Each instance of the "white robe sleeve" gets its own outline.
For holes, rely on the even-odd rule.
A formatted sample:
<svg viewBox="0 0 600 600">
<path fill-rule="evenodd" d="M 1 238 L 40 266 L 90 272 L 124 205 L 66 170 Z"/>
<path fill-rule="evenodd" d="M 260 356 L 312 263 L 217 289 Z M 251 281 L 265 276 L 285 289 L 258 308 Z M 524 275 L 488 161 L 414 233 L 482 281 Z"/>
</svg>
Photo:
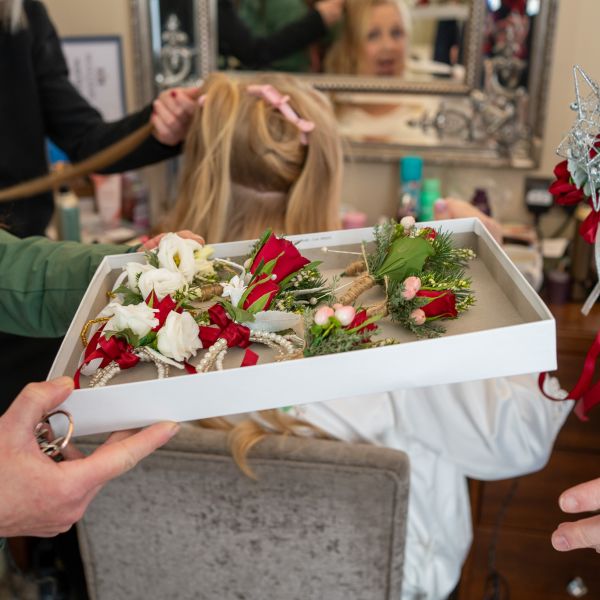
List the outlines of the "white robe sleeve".
<svg viewBox="0 0 600 600">
<path fill-rule="evenodd" d="M 572 401 L 551 402 L 541 394 L 538 388 L 536 375 L 520 376 L 425 388 L 392 394 L 392 402 L 398 433 L 419 441 L 454 463 L 466 476 L 484 480 L 502 479 L 521 475 L 541 469 L 548 460 L 556 437 L 573 405 Z"/>
</svg>

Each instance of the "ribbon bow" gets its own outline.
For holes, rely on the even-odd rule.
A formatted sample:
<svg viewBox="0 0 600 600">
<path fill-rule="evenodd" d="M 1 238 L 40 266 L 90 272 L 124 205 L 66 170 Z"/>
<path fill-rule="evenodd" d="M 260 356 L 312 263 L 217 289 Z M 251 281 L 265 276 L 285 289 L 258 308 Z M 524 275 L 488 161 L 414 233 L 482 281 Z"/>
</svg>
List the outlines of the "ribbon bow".
<svg viewBox="0 0 600 600">
<path fill-rule="evenodd" d="M 219 304 L 214 304 L 208 311 L 210 322 L 217 327 L 201 326 L 199 336 L 202 342 L 204 348 L 208 348 L 215 344 L 218 339 L 225 339 L 229 348 L 234 347 L 247 348 L 241 366 L 248 366 L 255 365 L 258 361 L 258 355 L 251 350 L 247 349 L 250 344 L 250 330 L 246 327 L 235 322 L 229 318 L 224 308 Z"/>
<path fill-rule="evenodd" d="M 84 353 L 84 359 L 77 371 L 74 378 L 75 388 L 80 389 L 80 376 L 82 368 L 94 360 L 100 358 L 101 362 L 98 368 L 104 368 L 113 361 L 117 363 L 122 370 L 128 369 L 134 367 L 140 360 L 138 356 L 133 352 L 133 348 L 129 343 L 122 339 L 114 336 L 107 340 L 102 334 L 104 327 L 103 325 L 91 339 Z"/>
<path fill-rule="evenodd" d="M 301 133 L 300 140 L 303 145 L 308 145 L 308 139 L 307 134 L 311 132 L 315 129 L 315 123 L 301 118 L 289 104 L 290 96 L 282 94 L 270 84 L 262 85 L 249 85 L 246 90 L 250 95 L 262 98 L 280 112 L 284 118 L 296 126 Z"/>
</svg>

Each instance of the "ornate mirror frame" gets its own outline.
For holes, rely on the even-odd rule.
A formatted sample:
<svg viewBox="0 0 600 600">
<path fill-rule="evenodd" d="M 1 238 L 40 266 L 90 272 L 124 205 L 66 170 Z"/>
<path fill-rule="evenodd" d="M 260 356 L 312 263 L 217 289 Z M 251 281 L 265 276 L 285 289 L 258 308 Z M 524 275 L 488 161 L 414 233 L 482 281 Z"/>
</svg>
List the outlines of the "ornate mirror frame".
<svg viewBox="0 0 600 600">
<path fill-rule="evenodd" d="M 471 0 L 465 58 L 466 74 L 464 83 L 441 81 L 405 81 L 366 77 L 315 75 L 298 75 L 320 89 L 334 93 L 377 93 L 410 95 L 414 101 L 421 95 L 438 102 L 439 109 L 413 125 L 426 131 L 434 131 L 439 141 L 434 145 L 425 145 L 351 140 L 346 144 L 347 154 L 355 160 L 380 161 L 394 161 L 409 153 L 421 153 L 430 163 L 448 165 L 524 168 L 529 169 L 538 167 L 545 120 L 546 102 L 556 21 L 558 0 L 540 0 L 540 9 L 535 19 L 528 66 L 529 72 L 527 88 L 505 88 L 499 82 L 495 66 L 484 60 L 482 51 L 487 0 Z M 139 104 L 149 101 L 161 86 L 195 84 L 217 68 L 217 0 L 187 0 L 185 4 L 192 15 L 192 23 L 181 24 L 176 20 L 160 30 L 160 12 L 161 0 L 130 0 L 135 56 L 137 97 Z M 455 135 L 447 139 L 449 124 L 454 123 Z"/>
</svg>

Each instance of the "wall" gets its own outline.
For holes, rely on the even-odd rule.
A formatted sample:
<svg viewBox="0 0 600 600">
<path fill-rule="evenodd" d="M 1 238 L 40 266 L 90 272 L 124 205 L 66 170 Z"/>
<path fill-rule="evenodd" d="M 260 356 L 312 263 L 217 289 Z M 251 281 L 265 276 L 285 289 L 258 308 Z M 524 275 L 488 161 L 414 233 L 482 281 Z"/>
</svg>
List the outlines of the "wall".
<svg viewBox="0 0 600 600">
<path fill-rule="evenodd" d="M 135 105 L 135 86 L 132 41 L 129 14 L 129 2 L 125 0 L 43 0 L 60 36 L 117 35 L 122 39 L 123 49 L 126 92 L 126 99 L 128 110 L 132 110 Z"/>
</svg>

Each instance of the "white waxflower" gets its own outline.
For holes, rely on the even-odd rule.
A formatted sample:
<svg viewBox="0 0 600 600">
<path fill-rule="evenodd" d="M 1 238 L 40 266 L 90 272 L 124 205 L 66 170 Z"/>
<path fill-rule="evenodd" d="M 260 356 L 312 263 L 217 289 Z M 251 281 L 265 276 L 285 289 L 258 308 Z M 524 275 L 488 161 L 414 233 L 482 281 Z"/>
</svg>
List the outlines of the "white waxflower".
<svg viewBox="0 0 600 600">
<path fill-rule="evenodd" d="M 141 294 L 146 300 L 153 289 L 160 302 L 164 297 L 184 288 L 187 284 L 183 274 L 177 271 L 174 272 L 164 268 L 159 268 L 146 271 L 139 276 L 138 284 Z"/>
<path fill-rule="evenodd" d="M 204 246 L 194 251 L 195 265 L 195 274 L 205 276 L 214 274 L 213 261 L 209 260 L 215 250 L 210 246 Z"/>
<path fill-rule="evenodd" d="M 189 312 L 177 313 L 173 310 L 169 314 L 164 324 L 158 332 L 157 337 L 157 347 L 160 352 L 167 357 L 181 362 L 196 354 L 197 350 L 203 346 L 199 337 L 199 327 Z"/>
<path fill-rule="evenodd" d="M 152 265 L 134 262 L 130 262 L 125 265 L 124 270 L 127 274 L 127 287 L 135 292 L 139 291 L 138 283 L 138 279 L 141 274 L 145 272 L 150 271 L 156 269 Z"/>
<path fill-rule="evenodd" d="M 245 284 L 243 276 L 242 277 L 235 275 L 237 276 L 232 277 L 230 281 L 226 283 L 222 283 L 223 290 L 222 297 L 229 297 L 231 302 L 233 306 L 238 306 L 240 300 L 247 288 Z"/>
<path fill-rule="evenodd" d="M 173 272 L 178 272 L 182 273 L 188 283 L 192 281 L 196 273 L 196 260 L 194 255 L 196 251 L 200 250 L 204 247 L 194 240 L 184 239 L 173 233 L 167 233 L 161 240 L 159 244 L 157 256 L 160 267 L 167 269 Z"/>
<path fill-rule="evenodd" d="M 159 322 L 155 315 L 156 310 L 151 308 L 144 303 L 124 306 L 116 302 L 111 302 L 106 308 L 106 312 L 113 315 L 106 324 L 105 329 L 106 332 L 115 331 L 122 331 L 129 328 L 134 334 L 141 338 L 148 334 Z"/>
</svg>

